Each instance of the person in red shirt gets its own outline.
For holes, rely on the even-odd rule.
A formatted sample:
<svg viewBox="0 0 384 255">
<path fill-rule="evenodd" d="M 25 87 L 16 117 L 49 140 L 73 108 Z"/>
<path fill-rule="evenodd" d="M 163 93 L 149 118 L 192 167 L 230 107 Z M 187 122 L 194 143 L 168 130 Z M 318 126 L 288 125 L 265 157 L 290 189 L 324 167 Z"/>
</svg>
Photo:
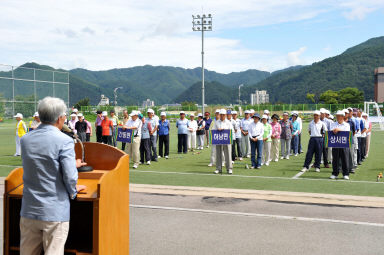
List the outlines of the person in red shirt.
<svg viewBox="0 0 384 255">
<path fill-rule="evenodd" d="M 101 123 L 102 131 L 102 143 L 110 145 L 112 145 L 112 137 L 113 121 L 108 118 L 108 114 L 105 110 L 104 112 L 102 112 L 103 119 Z"/>
</svg>

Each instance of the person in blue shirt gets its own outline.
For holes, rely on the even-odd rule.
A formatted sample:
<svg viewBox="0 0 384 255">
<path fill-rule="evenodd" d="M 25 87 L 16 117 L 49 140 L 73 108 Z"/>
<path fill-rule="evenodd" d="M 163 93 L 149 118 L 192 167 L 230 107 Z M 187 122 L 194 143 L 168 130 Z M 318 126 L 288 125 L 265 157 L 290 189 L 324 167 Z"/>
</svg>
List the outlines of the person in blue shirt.
<svg viewBox="0 0 384 255">
<path fill-rule="evenodd" d="M 165 157 L 167 160 L 169 157 L 169 137 L 170 125 L 169 120 L 166 119 L 166 113 L 161 111 L 160 118 L 158 126 L 159 142 L 159 153 L 158 158 Z M 164 148 L 164 155 L 163 152 L 163 146 Z"/>
<path fill-rule="evenodd" d="M 292 115 L 292 128 L 293 126 L 292 133 L 292 142 L 293 152 L 295 156 L 298 156 L 299 151 L 298 150 L 299 138 L 300 128 L 300 124 L 297 120 L 298 115 L 295 113 L 293 114 Z"/>
<path fill-rule="evenodd" d="M 204 116 L 203 120 L 205 124 L 205 131 L 206 143 L 207 143 L 206 147 L 209 148 L 209 134 L 210 128 L 212 121 L 211 117 L 210 119 L 210 114 L 209 112 L 205 112 L 205 118 Z"/>
<path fill-rule="evenodd" d="M 179 154 L 183 153 L 186 154 L 188 150 L 187 144 L 188 136 L 188 121 L 185 117 L 185 113 L 186 112 L 182 111 L 180 113 L 180 119 L 178 119 L 176 123 L 176 127 L 178 128 L 178 152 Z"/>
<path fill-rule="evenodd" d="M 74 141 L 68 136 L 60 131 L 62 128 L 66 119 L 65 115 L 67 108 L 63 100 L 51 97 L 46 97 L 38 103 L 38 113 L 42 124 L 35 130 L 24 135 L 21 139 L 21 144 L 23 172 L 23 195 L 21 204 L 20 223 L 20 254 L 40 254 L 44 245 L 44 254 L 64 254 L 64 246 L 68 235 L 70 215 L 70 199 L 74 199 L 79 191 L 85 189 L 85 186 L 77 185 L 78 175 L 77 168 L 86 164 L 75 158 Z"/>
<path fill-rule="evenodd" d="M 142 116 L 141 115 L 142 126 L 141 133 L 140 152 L 140 160 L 141 164 L 144 164 L 144 160 L 145 160 L 147 165 L 150 165 L 152 157 L 150 145 L 150 134 L 151 124 L 147 119 Z"/>
</svg>

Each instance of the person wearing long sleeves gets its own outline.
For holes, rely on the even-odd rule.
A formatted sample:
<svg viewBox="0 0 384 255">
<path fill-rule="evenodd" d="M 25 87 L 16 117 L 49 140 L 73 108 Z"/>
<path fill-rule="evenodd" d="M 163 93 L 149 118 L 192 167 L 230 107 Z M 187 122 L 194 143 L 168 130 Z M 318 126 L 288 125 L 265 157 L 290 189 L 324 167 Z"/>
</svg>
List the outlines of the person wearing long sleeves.
<svg viewBox="0 0 384 255">
<path fill-rule="evenodd" d="M 149 131 L 151 127 L 150 124 L 144 116 L 140 116 L 141 118 L 142 123 L 141 128 L 141 132 L 140 151 L 140 160 L 141 164 L 144 164 L 144 160 L 145 160 L 147 165 L 149 165 L 151 164 L 152 154 L 151 156 L 150 141 L 150 131 Z"/>
<path fill-rule="evenodd" d="M 340 168 L 341 168 L 342 170 L 343 176 L 345 180 L 349 180 L 349 171 L 348 166 L 349 152 L 349 148 L 334 148 L 332 149 L 333 159 L 332 166 L 333 170 L 332 174 L 329 179 L 336 179 L 339 174 Z M 331 130 L 335 134 L 336 134 L 341 131 L 350 131 L 350 125 L 344 121 L 344 117 L 345 113 L 344 111 L 338 111 L 336 114 L 337 122 L 333 123 L 331 126 Z M 340 162 L 341 163 L 341 167 L 340 166 Z"/>
<path fill-rule="evenodd" d="M 328 153 L 328 149 L 326 144 L 324 144 L 323 147 L 323 151 L 322 155 L 323 159 L 323 163 L 325 168 L 329 168 L 330 167 L 329 164 Z M 320 120 L 325 123 L 328 129 L 329 129 L 330 125 L 330 120 L 327 118 L 326 117 L 327 110 L 325 108 L 321 108 L 320 111 L 321 115 L 320 116 Z"/>
<path fill-rule="evenodd" d="M 194 151 L 196 148 L 196 133 L 198 126 L 196 120 L 193 118 L 195 118 L 194 114 L 190 114 L 190 119 L 188 122 L 188 148 L 190 151 Z"/>
<path fill-rule="evenodd" d="M 271 160 L 275 162 L 278 162 L 279 154 L 280 138 L 281 130 L 281 126 L 279 122 L 279 117 L 277 114 L 273 114 L 272 117 L 272 121 L 271 126 L 272 130 L 271 141 L 272 139 L 271 148 L 271 156 L 272 154 Z"/>
<path fill-rule="evenodd" d="M 216 149 L 216 170 L 213 172 L 216 174 L 222 173 L 222 164 L 225 160 L 225 164 L 227 171 L 228 174 L 232 174 L 232 168 L 231 149 L 232 145 L 230 144 L 226 144 L 224 145 L 215 145 Z M 220 119 L 216 121 L 215 121 L 214 125 L 213 130 L 223 131 L 224 130 L 232 130 L 232 134 L 233 132 L 233 127 L 231 123 L 226 117 L 227 113 L 225 109 L 221 109 L 219 113 L 220 113 Z M 224 153 L 224 157 L 223 159 L 223 155 Z"/>
<path fill-rule="evenodd" d="M 283 114 L 283 118 L 280 122 L 281 128 L 280 140 L 281 144 L 281 159 L 289 159 L 289 155 L 291 142 L 292 136 L 292 124 L 290 120 L 289 121 L 289 116 L 288 112 L 284 112 Z"/>
<path fill-rule="evenodd" d="M 251 145 L 251 160 L 252 164 L 251 169 L 260 169 L 261 165 L 262 152 L 263 148 L 263 143 L 264 127 L 262 123 L 260 121 L 260 116 L 257 114 L 252 115 L 253 121 L 249 126 L 249 137 Z M 256 159 L 256 152 L 257 154 L 257 162 Z"/>
<path fill-rule="evenodd" d="M 205 121 L 204 121 L 202 113 L 200 113 L 198 114 L 197 127 L 196 135 L 197 137 L 197 149 L 199 150 L 203 150 L 204 146 L 205 127 Z"/>
<path fill-rule="evenodd" d="M 250 148 L 249 129 L 249 125 L 252 123 L 252 119 L 250 117 L 250 111 L 247 110 L 244 112 L 245 116 L 241 121 L 240 130 L 241 128 L 242 137 L 241 142 L 242 156 L 245 157 L 250 157 Z"/>
<path fill-rule="evenodd" d="M 312 159 L 315 153 L 315 160 L 314 164 L 316 172 L 320 172 L 321 156 L 323 149 L 324 142 L 323 137 L 327 130 L 326 124 L 320 120 L 320 115 L 321 115 L 320 111 L 315 111 L 313 115 L 314 116 L 308 127 L 308 132 L 310 136 L 303 169 L 302 168 L 302 172 L 305 172 L 309 170 Z"/>
<path fill-rule="evenodd" d="M 271 148 L 272 138 L 271 140 L 272 132 L 272 128 L 271 124 L 268 123 L 269 118 L 267 114 L 263 115 L 261 120 L 264 128 L 263 139 L 263 146 L 262 161 L 261 165 L 264 165 L 269 166 L 269 162 L 271 161 L 271 156 L 270 158 L 271 152 Z"/>
<path fill-rule="evenodd" d="M 211 167 L 216 163 L 216 145 L 212 145 L 211 149 L 211 153 L 210 164 L 209 162 L 208 166 Z M 214 128 L 215 122 L 219 120 L 220 118 L 220 109 L 216 109 L 215 114 L 215 118 L 213 119 L 212 120 L 210 127 L 210 131 Z"/>
<path fill-rule="evenodd" d="M 367 113 L 363 113 L 362 116 L 364 119 L 366 123 L 366 129 L 367 127 L 366 136 L 366 144 L 365 157 L 367 158 L 369 154 L 370 145 L 372 130 L 372 121 L 371 123 L 368 119 L 368 115 Z"/>
<path fill-rule="evenodd" d="M 188 152 L 187 144 L 188 134 L 188 121 L 185 117 L 185 113 L 186 112 L 182 111 L 180 113 L 180 120 L 179 118 L 176 122 L 176 127 L 178 130 L 178 153 L 180 154 L 182 153 L 187 154 Z"/>
<path fill-rule="evenodd" d="M 241 120 L 237 118 L 237 111 L 232 111 L 233 126 L 235 134 L 234 132 L 234 134 L 232 150 L 232 160 L 238 159 L 238 160 L 242 161 L 241 141 L 242 137 L 240 126 L 241 124 Z M 236 152 L 237 149 L 237 154 Z"/>
<path fill-rule="evenodd" d="M 292 133 L 293 149 L 293 153 L 296 157 L 298 155 L 299 151 L 299 141 L 300 125 L 298 121 L 297 120 L 298 115 L 295 113 L 293 114 L 292 115 Z"/>
<path fill-rule="evenodd" d="M 159 140 L 159 153 L 158 158 L 165 157 L 167 160 L 169 157 L 169 138 L 170 124 L 169 120 L 166 119 L 166 114 L 165 112 L 161 112 L 160 117 L 158 128 Z M 164 155 L 163 152 L 163 147 L 164 149 Z"/>
<path fill-rule="evenodd" d="M 146 120 L 149 126 L 150 140 L 151 156 L 151 160 L 157 162 L 157 135 L 158 123 L 159 119 L 155 116 L 155 113 L 153 109 L 149 109 L 147 110 L 147 114 L 148 118 Z"/>
</svg>

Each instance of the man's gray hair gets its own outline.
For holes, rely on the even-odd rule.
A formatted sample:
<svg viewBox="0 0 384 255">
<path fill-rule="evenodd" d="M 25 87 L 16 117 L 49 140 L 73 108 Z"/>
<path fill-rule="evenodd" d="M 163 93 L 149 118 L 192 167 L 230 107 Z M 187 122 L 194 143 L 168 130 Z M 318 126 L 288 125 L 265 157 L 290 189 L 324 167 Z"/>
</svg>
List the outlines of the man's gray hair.
<svg viewBox="0 0 384 255">
<path fill-rule="evenodd" d="M 67 108 L 63 100 L 59 98 L 50 97 L 46 97 L 40 101 L 39 102 L 38 107 L 38 111 L 40 119 L 43 124 L 55 124 L 59 118 L 59 117 L 64 115 L 66 113 L 67 109 Z"/>
</svg>

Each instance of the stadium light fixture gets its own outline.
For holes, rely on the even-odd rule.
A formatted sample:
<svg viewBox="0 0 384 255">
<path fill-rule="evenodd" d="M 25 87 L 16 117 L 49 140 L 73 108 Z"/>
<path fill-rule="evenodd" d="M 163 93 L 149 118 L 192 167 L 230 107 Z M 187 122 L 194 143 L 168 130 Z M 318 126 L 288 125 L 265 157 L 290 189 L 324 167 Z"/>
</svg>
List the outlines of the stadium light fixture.
<svg viewBox="0 0 384 255">
<path fill-rule="evenodd" d="M 192 22 L 193 26 L 192 30 L 195 31 L 201 31 L 202 39 L 202 49 L 201 53 L 202 57 L 202 111 L 204 114 L 205 110 L 205 95 L 204 74 L 204 32 L 207 31 L 212 31 L 212 15 L 210 14 L 207 15 L 205 14 L 200 15 L 192 15 Z"/>
</svg>

